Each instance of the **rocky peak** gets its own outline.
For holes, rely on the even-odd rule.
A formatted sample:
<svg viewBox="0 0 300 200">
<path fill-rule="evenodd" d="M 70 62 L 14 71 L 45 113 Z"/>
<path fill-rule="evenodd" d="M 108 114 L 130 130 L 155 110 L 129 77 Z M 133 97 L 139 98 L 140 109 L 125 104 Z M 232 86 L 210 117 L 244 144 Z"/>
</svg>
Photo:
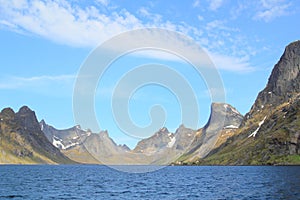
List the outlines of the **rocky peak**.
<svg viewBox="0 0 300 200">
<path fill-rule="evenodd" d="M 192 139 L 195 135 L 196 131 L 189 128 L 186 128 L 182 123 L 176 130 L 174 134 L 175 135 L 177 140 L 183 139 L 181 140 L 187 140 L 187 142 L 191 142 Z"/>
<path fill-rule="evenodd" d="M 18 113 L 21 114 L 29 114 L 33 112 L 28 106 L 23 106 L 19 109 Z"/>
<path fill-rule="evenodd" d="M 103 131 L 99 131 L 101 132 L 99 134 L 103 137 L 107 137 L 108 138 L 109 137 L 108 132 L 107 130 Z"/>
<path fill-rule="evenodd" d="M 119 146 L 122 150 L 126 151 L 130 151 L 130 148 L 125 144 L 121 145 L 118 145 L 118 148 Z"/>
<path fill-rule="evenodd" d="M 162 128 L 156 133 L 160 134 L 169 133 L 168 129 L 165 127 Z"/>
<path fill-rule="evenodd" d="M 47 140 L 41 129 L 34 112 L 26 106 L 23 106 L 16 114 L 11 108 L 4 109 L 1 113 L 1 118 L 7 117 L 3 123 L 5 123 L 5 129 L 0 130 L 7 138 L 11 138 L 6 142 L 11 142 L 12 147 L 14 156 L 21 157 L 28 157 L 28 159 L 33 159 L 34 163 L 37 162 L 49 162 L 48 158 L 49 159 L 56 163 L 61 162 L 69 162 L 71 161 L 67 158 Z"/>
<path fill-rule="evenodd" d="M 211 113 L 208 121 L 206 125 L 200 130 L 200 134 L 197 134 L 197 131 L 190 132 L 189 134 L 194 135 L 193 140 L 188 146 L 189 148 L 186 155 L 189 155 L 189 159 L 193 160 L 195 158 L 202 158 L 206 156 L 214 147 L 219 137 L 225 129 L 235 129 L 239 127 L 243 119 L 243 117 L 235 108 L 228 104 L 224 103 L 212 103 L 211 108 Z"/>
<path fill-rule="evenodd" d="M 0 115 L 1 113 L 1 119 L 10 119 L 14 118 L 15 114 L 16 113 L 12 110 L 14 109 L 9 108 L 5 108 L 1 111 Z"/>
<path fill-rule="evenodd" d="M 211 114 L 208 122 L 205 126 L 204 128 L 205 132 L 215 132 L 222 129 L 223 128 L 228 126 L 232 126 L 239 127 L 243 119 L 243 117 L 235 108 L 228 104 L 224 103 L 212 103 L 211 108 Z"/>
<path fill-rule="evenodd" d="M 150 153 L 157 152 L 167 147 L 168 144 L 174 136 L 174 134 L 169 132 L 169 131 L 166 127 L 162 127 L 164 128 L 159 129 L 155 134 L 148 138 L 141 140 L 134 149 L 133 152 L 146 153 L 146 152 Z"/>
<path fill-rule="evenodd" d="M 29 107 L 25 106 L 24 106 L 19 109 L 20 110 L 16 113 L 16 117 L 20 122 L 26 129 L 31 129 L 40 130 L 40 127 L 36 117 L 35 112 L 30 109 Z"/>
<path fill-rule="evenodd" d="M 17 113 L 15 114 L 19 117 L 25 118 L 24 117 L 32 119 L 36 119 L 36 117 L 35 112 L 30 109 L 30 108 L 26 106 L 22 106 L 24 107 L 21 107 Z"/>
<path fill-rule="evenodd" d="M 76 125 L 75 128 L 79 130 L 81 130 L 81 126 L 80 125 Z"/>
<path fill-rule="evenodd" d="M 177 129 L 175 132 L 176 133 L 181 132 L 186 130 L 186 126 L 185 128 L 184 124 L 181 124 Z"/>
<path fill-rule="evenodd" d="M 254 104 L 251 109 L 251 111 L 247 114 L 247 118 L 251 118 L 254 112 L 258 111 L 269 106 L 276 106 L 282 103 L 287 101 L 296 95 L 300 92 L 300 42 L 299 40 L 290 44 L 286 47 L 284 52 L 277 64 L 274 67 L 270 76 L 266 87 L 259 94 Z"/>
<path fill-rule="evenodd" d="M 47 125 L 44 119 L 43 118 L 40 122 L 41 125 Z"/>
</svg>

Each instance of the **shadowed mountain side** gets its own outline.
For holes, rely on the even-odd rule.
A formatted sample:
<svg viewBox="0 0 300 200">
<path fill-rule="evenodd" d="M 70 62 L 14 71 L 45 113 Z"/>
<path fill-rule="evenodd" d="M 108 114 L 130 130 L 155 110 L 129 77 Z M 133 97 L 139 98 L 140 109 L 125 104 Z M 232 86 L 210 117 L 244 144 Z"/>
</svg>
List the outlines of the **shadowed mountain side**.
<svg viewBox="0 0 300 200">
<path fill-rule="evenodd" d="M 55 147 L 49 142 L 41 130 L 39 124 L 37 120 L 34 112 L 24 105 L 16 114 L 12 109 L 8 108 L 3 109 L 0 114 L 0 163 L 5 164 L 41 164 L 39 163 L 48 164 L 56 164 L 61 163 L 66 164 L 75 162 L 71 160 L 64 155 Z"/>
</svg>

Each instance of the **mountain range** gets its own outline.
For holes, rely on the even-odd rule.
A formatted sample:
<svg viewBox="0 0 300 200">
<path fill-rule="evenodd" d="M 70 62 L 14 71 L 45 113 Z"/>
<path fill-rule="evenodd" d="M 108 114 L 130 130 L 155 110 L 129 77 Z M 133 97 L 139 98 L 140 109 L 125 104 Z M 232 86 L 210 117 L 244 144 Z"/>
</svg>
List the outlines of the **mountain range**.
<svg viewBox="0 0 300 200">
<path fill-rule="evenodd" d="M 258 95 L 249 112 L 244 117 L 232 106 L 225 103 L 212 103 L 210 116 L 208 121 L 204 127 L 197 130 L 193 130 L 182 125 L 172 134 L 167 128 L 163 127 L 151 136 L 140 141 L 133 150 L 124 145 L 117 145 L 109 135 L 107 130 L 99 133 L 94 133 L 90 130 L 82 130 L 79 125 L 63 130 L 59 130 L 49 125 L 43 120 L 38 122 L 34 112 L 25 106 L 15 113 L 12 109 L 8 108 L 3 109 L 0 114 L 0 163 L 7 164 L 34 164 L 38 163 L 57 164 L 72 164 L 76 163 L 118 165 L 166 165 L 170 164 L 181 165 L 273 165 L 300 164 L 300 52 L 300 40 L 288 45 L 280 59 L 273 69 L 266 86 Z"/>
</svg>

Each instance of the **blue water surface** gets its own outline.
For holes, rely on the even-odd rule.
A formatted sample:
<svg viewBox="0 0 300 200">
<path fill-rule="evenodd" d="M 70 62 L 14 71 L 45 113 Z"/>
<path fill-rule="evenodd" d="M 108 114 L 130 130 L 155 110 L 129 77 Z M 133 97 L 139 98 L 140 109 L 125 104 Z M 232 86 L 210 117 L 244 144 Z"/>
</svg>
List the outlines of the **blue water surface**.
<svg viewBox="0 0 300 200">
<path fill-rule="evenodd" d="M 92 165 L 60 165 L 56 166 L 50 165 L 4 165 L 0 167 L 0 199 L 111 199 L 294 199 L 300 199 L 300 166 L 194 166 L 170 166 L 153 172 L 145 173 L 128 173 L 117 171 L 106 166 Z"/>
</svg>

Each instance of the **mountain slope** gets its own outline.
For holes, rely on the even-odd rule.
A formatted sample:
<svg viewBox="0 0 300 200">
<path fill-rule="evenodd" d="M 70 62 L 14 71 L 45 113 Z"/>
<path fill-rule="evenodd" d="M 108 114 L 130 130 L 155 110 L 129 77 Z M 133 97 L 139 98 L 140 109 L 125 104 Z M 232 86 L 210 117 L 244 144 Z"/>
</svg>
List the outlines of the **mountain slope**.
<svg viewBox="0 0 300 200">
<path fill-rule="evenodd" d="M 284 52 L 279 61 L 274 67 L 270 76 L 267 84 L 265 88 L 259 93 L 257 98 L 249 113 L 246 116 L 246 120 L 250 119 L 256 113 L 263 109 L 264 111 L 266 107 L 274 107 L 278 106 L 283 103 L 289 101 L 293 96 L 297 95 L 300 91 L 300 72 L 299 74 L 300 66 L 299 67 L 300 59 L 300 41 L 297 41 L 290 44 L 286 47 Z"/>
<path fill-rule="evenodd" d="M 75 163 L 65 156 L 56 148 L 49 142 L 41 130 L 38 122 L 36 118 L 35 113 L 28 108 L 29 107 L 23 106 L 16 114 L 12 109 L 8 108 L 3 109 L 0 114 L 0 158 L 0 163 L 7 164 L 29 164 L 46 163 L 50 164 L 61 163 Z"/>
<path fill-rule="evenodd" d="M 201 164 L 249 165 L 250 164 L 300 164 L 300 111 L 300 100 L 299 96 L 300 92 L 300 41 L 296 41 L 287 46 L 282 56 L 279 61 L 274 67 L 266 87 L 259 93 L 257 98 L 249 113 L 247 113 L 239 130 L 238 134 L 229 139 L 218 148 L 211 152 L 207 157 L 200 161 Z"/>
<path fill-rule="evenodd" d="M 148 164 L 153 164 L 166 165 L 171 163 L 185 153 L 190 147 L 191 143 L 195 137 L 197 131 L 185 127 L 182 125 L 173 133 L 169 132 L 167 128 L 162 128 L 158 131 L 152 136 L 148 138 L 141 140 L 137 145 L 132 151 L 137 156 L 145 157 L 151 162 Z"/>
<path fill-rule="evenodd" d="M 218 146 L 223 141 L 236 132 L 236 130 L 240 125 L 243 119 L 243 117 L 235 108 L 228 104 L 224 103 L 212 103 L 211 108 L 211 112 L 210 117 L 206 125 L 202 129 L 198 130 L 193 141 L 192 141 L 188 150 L 178 161 L 181 162 L 192 162 L 204 157 L 212 150 Z"/>
<path fill-rule="evenodd" d="M 169 147 L 169 148 L 173 146 L 174 140 L 174 134 L 168 131 L 168 129 L 164 127 L 165 128 L 162 128 L 153 135 L 151 137 L 141 140 L 136 146 L 133 150 L 133 152 L 138 153 L 153 154 L 161 152 L 165 150 L 165 148 Z"/>
<path fill-rule="evenodd" d="M 52 126 L 48 125 L 43 119 L 40 123 L 40 125 L 41 129 L 49 141 L 56 147 L 65 155 L 76 162 L 88 164 L 99 164 L 101 163 L 90 154 L 82 143 L 93 133 L 89 130 L 85 131 L 81 129 L 82 128 L 78 125 L 68 129 L 60 130 L 57 129 Z"/>
<path fill-rule="evenodd" d="M 125 155 L 124 154 L 131 150 L 125 145 L 117 145 L 109 136 L 107 131 L 102 131 L 99 133 L 93 133 L 89 130 L 82 130 L 79 125 L 73 127 L 68 129 L 60 130 L 56 129 L 50 125 L 46 124 L 44 120 L 40 121 L 40 126 L 42 130 L 52 144 L 61 150 L 61 152 L 71 159 L 81 163 L 92 164 L 105 164 L 112 163 L 117 164 L 117 162 L 123 160 L 118 158 Z"/>
</svg>

